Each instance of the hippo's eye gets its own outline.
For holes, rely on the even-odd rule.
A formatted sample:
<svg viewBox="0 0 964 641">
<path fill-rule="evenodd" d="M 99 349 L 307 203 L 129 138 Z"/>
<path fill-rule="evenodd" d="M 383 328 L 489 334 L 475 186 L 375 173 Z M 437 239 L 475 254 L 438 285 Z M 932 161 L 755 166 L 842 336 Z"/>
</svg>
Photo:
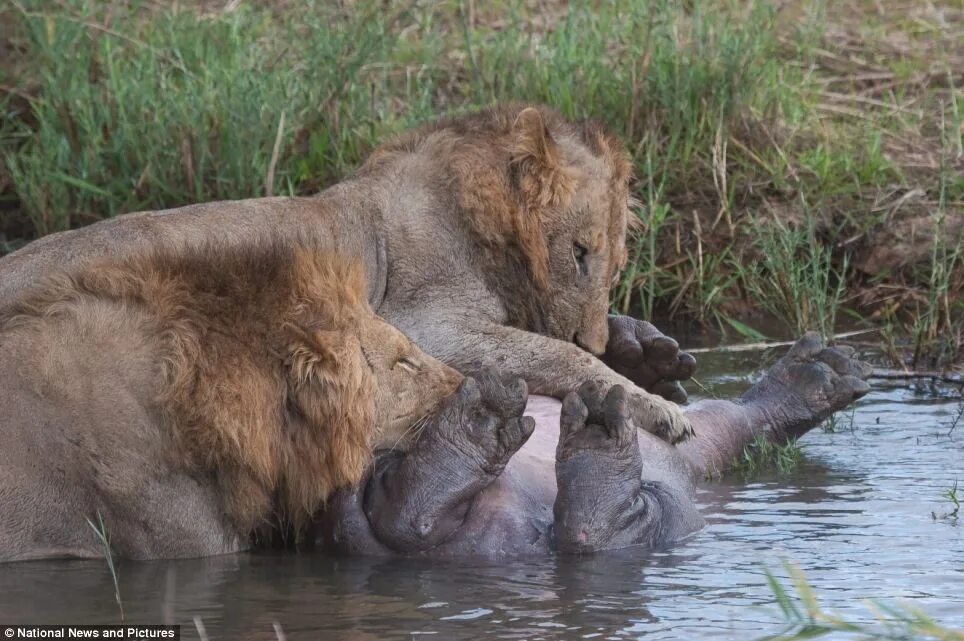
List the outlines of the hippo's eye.
<svg viewBox="0 0 964 641">
<path fill-rule="evenodd" d="M 582 276 L 587 276 L 589 272 L 587 260 L 588 251 L 586 247 L 575 241 L 572 248 L 572 254 L 578 270 Z"/>
<path fill-rule="evenodd" d="M 420 366 L 418 362 L 412 359 L 407 357 L 403 357 L 396 363 L 407 371 L 413 374 L 417 373 L 420 369 Z"/>
</svg>

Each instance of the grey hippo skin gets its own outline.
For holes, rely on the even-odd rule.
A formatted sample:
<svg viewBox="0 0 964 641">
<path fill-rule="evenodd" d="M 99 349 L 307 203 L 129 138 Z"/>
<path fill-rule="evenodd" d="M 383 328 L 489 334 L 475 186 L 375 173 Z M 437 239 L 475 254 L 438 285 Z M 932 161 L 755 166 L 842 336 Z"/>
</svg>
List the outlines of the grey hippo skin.
<svg viewBox="0 0 964 641">
<path fill-rule="evenodd" d="M 426 425 L 409 451 L 380 453 L 370 475 L 359 487 L 339 492 L 315 522 L 315 543 L 333 554 L 465 556 L 516 556 L 557 552 L 582 553 L 633 546 L 661 547 L 694 532 L 703 525 L 692 498 L 696 481 L 724 469 L 745 446 L 761 434 L 777 444 L 798 437 L 867 392 L 868 365 L 856 359 L 852 348 L 825 346 L 816 334 L 807 334 L 747 392 L 735 401 L 703 400 L 685 409 L 696 435 L 674 447 L 633 424 L 624 389 L 617 385 L 604 393 L 596 383 L 588 382 L 561 401 L 536 395 L 528 398 L 524 381 L 485 375 L 465 381 Z M 639 363 L 649 326 L 638 321 L 617 329 L 610 341 L 623 341 L 618 350 L 627 361 Z"/>
</svg>

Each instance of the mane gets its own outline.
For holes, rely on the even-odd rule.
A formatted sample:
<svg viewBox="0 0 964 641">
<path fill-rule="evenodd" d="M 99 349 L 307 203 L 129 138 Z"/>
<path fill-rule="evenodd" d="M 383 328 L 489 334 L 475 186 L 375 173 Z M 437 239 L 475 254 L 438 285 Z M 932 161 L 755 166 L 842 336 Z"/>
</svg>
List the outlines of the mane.
<svg viewBox="0 0 964 641">
<path fill-rule="evenodd" d="M 352 342 L 352 327 L 371 311 L 366 302 L 362 267 L 357 261 L 297 244 L 270 242 L 260 247 L 230 248 L 213 242 L 198 248 L 168 248 L 51 277 L 21 301 L 0 314 L 0 331 L 56 316 L 75 314 L 92 301 L 110 301 L 139 319 L 145 339 L 154 342 L 164 383 L 155 400 L 181 459 L 192 468 L 215 477 L 228 518 L 247 532 L 276 517 L 297 527 L 313 514 L 336 488 L 359 481 L 368 463 L 374 426 L 369 369 L 359 365 L 357 342 Z"/>
</svg>

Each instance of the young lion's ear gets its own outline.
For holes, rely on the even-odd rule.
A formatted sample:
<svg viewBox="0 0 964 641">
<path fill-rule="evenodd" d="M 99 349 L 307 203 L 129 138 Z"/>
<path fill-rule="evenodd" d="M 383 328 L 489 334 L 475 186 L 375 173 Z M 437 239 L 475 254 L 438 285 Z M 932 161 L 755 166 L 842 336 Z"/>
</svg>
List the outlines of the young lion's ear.
<svg viewBox="0 0 964 641">
<path fill-rule="evenodd" d="M 512 140 L 510 170 L 513 183 L 521 200 L 521 206 L 515 214 L 514 231 L 525 252 L 537 284 L 544 289 L 548 286 L 548 250 L 543 227 L 546 221 L 546 209 L 551 206 L 563 205 L 570 198 L 573 190 L 573 179 L 561 161 L 559 149 L 539 110 L 529 106 L 518 114 L 512 126 L 511 135 Z"/>
<path fill-rule="evenodd" d="M 516 186 L 522 193 L 528 210 L 540 210 L 548 206 L 561 204 L 572 195 L 572 179 L 561 161 L 559 149 L 539 110 L 529 106 L 519 113 L 512 127 L 511 167 Z"/>
<path fill-rule="evenodd" d="M 512 127 L 514 140 L 513 153 L 513 160 L 518 161 L 527 160 L 545 165 L 548 169 L 556 165 L 556 153 L 555 143 L 539 111 L 532 107 L 527 107 L 519 113 Z"/>
</svg>

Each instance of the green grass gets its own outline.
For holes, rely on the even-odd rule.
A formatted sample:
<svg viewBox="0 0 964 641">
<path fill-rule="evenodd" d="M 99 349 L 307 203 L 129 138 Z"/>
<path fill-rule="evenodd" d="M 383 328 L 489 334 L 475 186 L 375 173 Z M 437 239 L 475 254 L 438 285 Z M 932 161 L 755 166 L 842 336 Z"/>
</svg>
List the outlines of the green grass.
<svg viewBox="0 0 964 641">
<path fill-rule="evenodd" d="M 804 572 L 796 565 L 785 563 L 785 569 L 790 577 L 790 586 L 785 586 L 770 570 L 766 571 L 767 580 L 775 599 L 784 623 L 783 630 L 775 634 L 759 637 L 757 641 L 795 641 L 825 637 L 866 641 L 921 641 L 925 640 L 946 641 L 964 641 L 964 630 L 956 630 L 941 625 L 929 617 L 920 609 L 907 604 L 891 604 L 880 601 L 869 601 L 866 606 L 876 621 L 869 623 L 853 619 L 826 609 L 820 603 Z"/>
<path fill-rule="evenodd" d="M 932 512 L 932 517 L 935 521 L 939 520 L 943 520 L 955 523 L 958 521 L 960 509 L 960 500 L 957 494 L 958 488 L 958 483 L 955 479 L 953 486 L 946 489 L 942 492 L 941 497 L 949 503 L 950 509 L 946 512 L 939 514 L 936 512 Z"/>
<path fill-rule="evenodd" d="M 753 222 L 758 230 L 755 245 L 759 258 L 757 264 L 746 265 L 738 262 L 734 267 L 751 297 L 760 302 L 764 309 L 782 321 L 788 327 L 798 334 L 811 330 L 817 330 L 825 336 L 833 335 L 837 316 L 843 298 L 848 267 L 848 257 L 843 257 L 839 270 L 834 265 L 832 248 L 818 241 L 813 219 L 808 216 L 806 225 L 794 228 L 779 219 L 769 221 L 758 218 Z"/>
<path fill-rule="evenodd" d="M 588 5 L 564 16 L 536 42 L 517 3 L 505 4 L 508 28 L 470 27 L 458 2 L 432 10 L 394 8 L 386 12 L 373 2 L 345 14 L 321 4 L 278 14 L 243 8 L 197 20 L 194 11 L 162 11 L 145 20 L 142 9 L 121 9 L 109 29 L 96 28 L 100 4 L 76 0 L 53 12 L 45 2 L 19 4 L 15 14 L 39 89 L 6 162 L 21 207 L 39 235 L 130 210 L 211 199 L 264 195 L 281 114 L 286 116 L 274 183 L 281 192 L 312 191 L 341 177 L 386 133 L 435 117 L 453 97 L 455 109 L 515 98 L 551 103 L 569 117 L 601 116 L 638 141 L 638 153 L 653 159 L 653 194 L 665 192 L 670 181 L 684 181 L 699 173 L 699 149 L 751 99 L 760 71 L 772 74 L 765 8 L 757 8 L 747 17 L 760 33 L 746 36 L 732 26 L 738 18 L 721 9 L 686 16 L 669 1 L 634 5 L 630 11 L 595 11 Z M 458 87 L 447 87 L 446 57 L 465 56 L 464 75 Z"/>
<path fill-rule="evenodd" d="M 918 320 L 914 329 L 914 360 L 918 361 L 928 354 L 931 360 L 939 364 L 948 352 L 952 354 L 958 349 L 962 340 L 960 327 L 956 327 L 952 318 L 959 317 L 964 310 L 957 296 L 952 296 L 952 290 L 961 288 L 954 276 L 964 262 L 964 239 L 954 240 L 948 237 L 949 218 L 951 214 L 948 204 L 952 191 L 956 191 L 964 172 L 952 176 L 948 166 L 949 158 L 953 152 L 947 129 L 947 118 L 958 131 L 964 131 L 964 122 L 958 102 L 954 99 L 950 115 L 943 108 L 941 113 L 942 151 L 937 205 L 931 212 L 931 220 L 934 233 L 930 261 L 925 271 L 927 282 L 926 299 L 919 305 L 917 314 Z"/>
<path fill-rule="evenodd" d="M 50 12 L 25 7 L 18 15 L 22 34 L 41 86 L 20 132 L 27 140 L 4 157 L 15 191 L 38 236 L 125 212 L 216 199 L 230 199 L 306 190 L 342 175 L 357 163 L 376 134 L 379 115 L 372 110 L 370 85 L 347 80 L 359 76 L 361 66 L 386 56 L 394 41 L 388 24 L 359 12 L 334 28 L 321 11 L 307 11 L 289 19 L 243 9 L 199 21 L 191 10 L 163 12 L 146 22 L 137 10 L 124 11 L 108 32 L 93 28 L 101 3 L 72 2 L 69 11 Z M 271 160 L 276 138 L 281 142 L 273 172 Z M 331 126 L 344 114 L 346 127 Z"/>
<path fill-rule="evenodd" d="M 750 477 L 773 471 L 783 475 L 789 474 L 798 467 L 802 459 L 802 453 L 795 439 L 783 444 L 775 444 L 769 441 L 765 436 L 761 435 L 756 438 L 753 443 L 745 447 L 741 455 L 731 462 L 730 470 L 745 477 Z"/>
<path fill-rule="evenodd" d="M 547 102 L 572 117 L 604 119 L 624 137 L 635 159 L 642 228 L 631 249 L 632 262 L 614 296 L 613 307 L 653 316 L 672 314 L 732 329 L 734 320 L 756 310 L 778 316 L 793 333 L 809 328 L 831 333 L 843 304 L 872 323 L 889 324 L 895 347 L 909 347 L 917 360 L 944 363 L 960 358 L 963 269 L 959 230 L 964 196 L 960 55 L 953 45 L 954 21 L 917 11 L 910 22 L 862 3 L 861 11 L 837 15 L 834 4 L 791 2 L 778 11 L 762 0 L 658 0 L 525 4 L 522 0 L 413 2 L 283 3 L 264 8 L 244 3 L 229 11 L 216 6 L 165 8 L 159 3 L 16 0 L 2 14 L 16 59 L 0 65 L 0 253 L 33 238 L 132 210 L 170 207 L 205 200 L 313 193 L 345 176 L 385 136 L 446 113 L 511 99 Z M 893 243 L 886 234 L 907 216 L 931 230 L 920 256 L 899 265 L 861 270 L 876 249 Z M 928 58 L 911 45 L 895 51 L 895 35 L 928 42 Z M 853 38 L 835 39 L 827 26 L 847 29 Z"/>
<path fill-rule="evenodd" d="M 103 547 L 105 560 L 113 582 L 114 587 L 115 601 L 118 605 L 121 621 L 125 619 L 123 604 L 120 592 L 118 577 L 110 543 L 109 533 L 103 520 L 101 513 L 97 511 L 97 523 L 93 522 L 90 518 L 85 518 L 88 524 Z"/>
<path fill-rule="evenodd" d="M 851 432 L 855 431 L 855 425 L 856 407 L 852 406 L 848 412 L 840 412 L 832 414 L 823 424 L 823 430 L 827 433 L 835 433 L 844 428 Z"/>
</svg>

